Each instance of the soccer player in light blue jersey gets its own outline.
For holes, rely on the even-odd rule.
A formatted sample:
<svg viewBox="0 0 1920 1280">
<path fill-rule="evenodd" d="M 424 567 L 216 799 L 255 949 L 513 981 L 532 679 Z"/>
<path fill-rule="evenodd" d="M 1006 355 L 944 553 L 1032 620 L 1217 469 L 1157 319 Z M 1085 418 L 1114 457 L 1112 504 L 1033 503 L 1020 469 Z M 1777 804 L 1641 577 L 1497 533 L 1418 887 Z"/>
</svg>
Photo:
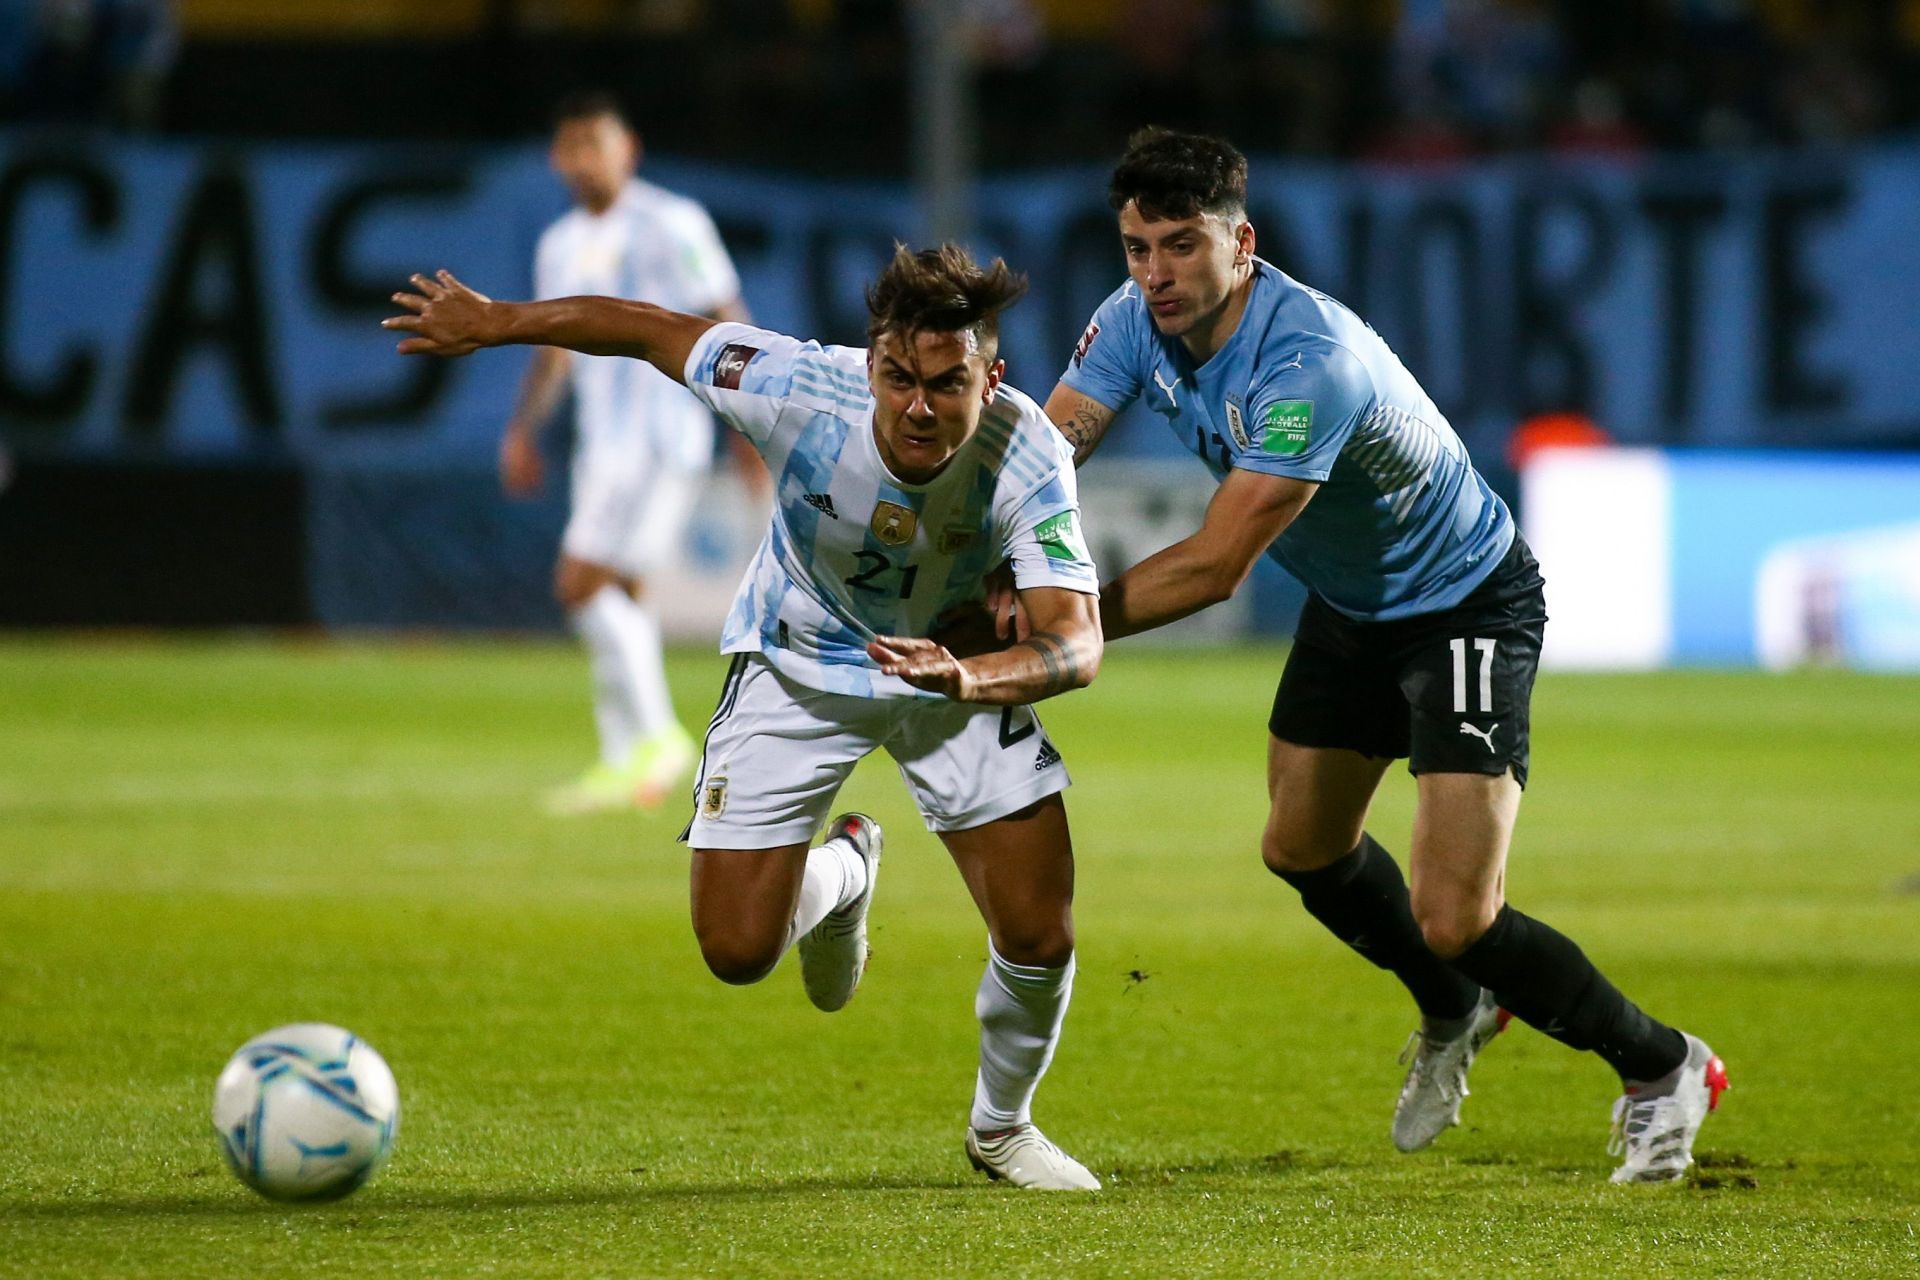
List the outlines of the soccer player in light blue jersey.
<svg viewBox="0 0 1920 1280">
<path fill-rule="evenodd" d="M 866 919 L 881 853 L 881 830 L 865 815 L 844 814 L 810 847 L 854 763 L 881 746 L 893 757 L 929 828 L 944 841 L 989 928 L 989 960 L 976 997 L 981 1053 L 965 1149 L 976 1169 L 1026 1188 L 1096 1191 L 1098 1180 L 1033 1127 L 1030 1100 L 1053 1053 L 1072 989 L 1072 856 L 1064 805 L 1065 764 L 1028 704 L 1090 683 L 1099 665 L 1098 577 L 1079 526 L 1072 452 L 1033 401 L 1001 381 L 996 317 L 1025 287 L 1000 261 L 983 270 L 954 245 L 915 254 L 901 248 L 869 293 L 871 348 L 825 347 L 761 329 L 599 296 L 517 304 L 491 302 L 444 273 L 394 297 L 409 312 L 385 323 L 409 334 L 400 351 L 455 356 L 486 346 L 520 342 L 644 360 L 686 387 L 758 449 L 776 480 L 775 517 L 733 604 L 721 647 L 735 656 L 705 743 L 689 829 L 693 926 L 709 969 L 727 983 L 756 983 L 797 943 L 805 992 L 819 1009 L 837 1011 L 851 998 L 867 963 Z M 926 637 L 943 616 L 984 599 L 987 573 L 1006 559 L 1034 631 L 1023 644 L 963 659 Z"/>
<path fill-rule="evenodd" d="M 1119 411 L 1142 398 L 1219 481 L 1201 529 L 1110 582 L 1100 603 L 1104 635 L 1115 639 L 1157 627 L 1231 597 L 1263 553 L 1287 567 L 1311 592 L 1271 710 L 1264 860 L 1331 932 L 1408 987 L 1423 1016 L 1391 1131 L 1401 1151 L 1420 1150 L 1457 1121 L 1471 1060 L 1513 1014 L 1570 1047 L 1596 1052 L 1620 1074 L 1618 1181 L 1670 1181 L 1685 1172 L 1697 1130 L 1726 1084 L 1722 1063 L 1702 1041 L 1654 1020 L 1621 994 L 1570 939 L 1505 903 L 1505 862 L 1529 763 L 1528 706 L 1546 620 L 1540 574 L 1505 505 L 1479 475 L 1445 417 L 1381 338 L 1352 311 L 1258 258 L 1246 207 L 1246 159 L 1219 139 L 1150 129 L 1134 136 L 1109 186 L 1130 276 L 1089 323 L 1046 410 L 1085 460 Z M 1393 857 L 1364 830 L 1371 799 L 1392 758 L 1409 757 L 1419 794 L 1410 850 L 1411 894 Z"/>
</svg>

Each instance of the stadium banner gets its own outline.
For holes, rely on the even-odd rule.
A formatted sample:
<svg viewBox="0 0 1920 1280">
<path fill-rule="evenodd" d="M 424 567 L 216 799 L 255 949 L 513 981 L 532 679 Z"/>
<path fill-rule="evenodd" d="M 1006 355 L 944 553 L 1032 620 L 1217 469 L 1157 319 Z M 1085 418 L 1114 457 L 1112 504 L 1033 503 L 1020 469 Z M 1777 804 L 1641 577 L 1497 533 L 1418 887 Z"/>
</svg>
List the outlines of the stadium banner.
<svg viewBox="0 0 1920 1280">
<path fill-rule="evenodd" d="M 567 205 L 539 147 L 146 143 L 0 131 L 0 447 L 22 459 L 298 468 L 308 476 L 306 531 L 317 620 L 462 625 L 488 618 L 556 620 L 543 585 L 560 503 L 508 512 L 490 481 L 498 437 L 527 357 L 507 351 L 450 363 L 398 359 L 379 322 L 408 272 L 446 266 L 486 293 L 526 296 L 536 237 Z M 1352 304 L 1395 346 L 1452 419 L 1497 486 L 1512 425 L 1539 408 L 1584 408 L 1624 444 L 1848 448 L 1913 439 L 1920 396 L 1920 239 L 1909 232 L 1920 197 L 1920 144 L 1850 150 L 1642 160 L 1498 159 L 1427 171 L 1260 160 L 1250 200 L 1261 252 L 1296 276 Z M 645 176 L 706 202 L 734 254 L 758 322 L 831 342 L 864 340 L 864 286 L 898 239 L 914 239 L 919 219 L 906 184 L 828 182 L 650 158 Z M 1092 310 L 1124 275 L 1100 165 L 989 180 L 979 194 L 976 252 L 1003 255 L 1032 276 L 1033 294 L 1007 317 L 1003 348 L 1012 382 L 1043 398 Z M 400 592 L 363 560 L 377 553 L 435 582 L 474 572 L 476 530 L 526 597 Z M 1135 410 L 1111 434 L 1102 459 L 1173 459 L 1181 448 L 1156 418 Z M 1257 607 L 1246 616 L 1254 629 L 1285 625 L 1292 609 Z"/>
<path fill-rule="evenodd" d="M 1394 345 L 1481 455 L 1491 458 L 1515 420 L 1542 407 L 1583 407 L 1624 443 L 1846 445 L 1911 434 L 1920 397 L 1920 238 L 1911 234 L 1911 210 L 1920 205 L 1920 146 L 1688 159 L 1683 162 L 1497 160 L 1430 172 L 1258 162 L 1251 209 L 1265 256 L 1356 308 Z M 0 430 L 17 450 L 416 455 L 486 459 L 525 358 L 507 353 L 450 365 L 398 361 L 377 323 L 407 272 L 444 266 L 498 297 L 527 294 L 534 239 L 566 203 L 536 148 L 148 144 L 0 132 Z M 829 341 L 861 342 L 864 286 L 897 239 L 913 239 L 918 221 L 907 187 L 802 180 L 656 159 L 646 176 L 703 199 L 721 224 L 761 323 Z M 1100 168 L 991 180 L 980 193 L 977 251 L 1003 254 L 1033 277 L 1033 295 L 1008 317 L 1005 348 L 1014 382 L 1044 395 L 1088 316 L 1124 273 Z M 1115 445 L 1171 451 L 1163 429 Z"/>
<path fill-rule="evenodd" d="M 1548 632 L 1542 663 L 1559 668 L 1644 669 L 1673 665 L 1748 666 L 1834 665 L 1886 671 L 1920 671 L 1920 455 L 1585 448 L 1538 453 L 1522 474 L 1526 532 L 1547 577 Z"/>
</svg>

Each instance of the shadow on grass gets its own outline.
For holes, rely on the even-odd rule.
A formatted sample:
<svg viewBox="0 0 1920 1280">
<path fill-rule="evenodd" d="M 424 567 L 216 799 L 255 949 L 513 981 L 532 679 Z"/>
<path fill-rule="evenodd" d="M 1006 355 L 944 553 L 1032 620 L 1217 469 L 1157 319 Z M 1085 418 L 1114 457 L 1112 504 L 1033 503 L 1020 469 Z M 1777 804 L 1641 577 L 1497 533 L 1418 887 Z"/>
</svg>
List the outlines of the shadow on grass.
<svg viewBox="0 0 1920 1280">
<path fill-rule="evenodd" d="M 1343 1167 L 1346 1162 L 1333 1158 L 1284 1149 L 1259 1156 L 1201 1157 L 1149 1164 L 1116 1164 L 1096 1170 L 1120 1182 L 1171 1182 L 1183 1177 L 1220 1176 L 1253 1176 L 1270 1177 L 1276 1175 L 1323 1172 Z"/>
<path fill-rule="evenodd" d="M 728 1183 L 638 1182 L 629 1187 L 596 1186 L 423 1192 L 384 1187 L 343 1200 L 303 1205 L 275 1203 L 235 1191 L 130 1197 L 81 1197 L 52 1201 L 0 1201 L 0 1217 L 20 1221 L 102 1221 L 152 1219 L 253 1220 L 280 1215 L 300 1215 L 316 1221 L 379 1218 L 393 1214 L 640 1205 L 698 1199 L 705 1202 L 818 1196 L 823 1193 L 900 1192 L 950 1192 L 974 1195 L 993 1189 L 975 1176 L 957 1176 L 945 1179 L 903 1177 L 797 1177 Z M 1344 1161 L 1283 1150 L 1259 1156 L 1195 1157 L 1155 1164 L 1117 1164 L 1096 1170 L 1116 1187 L 1174 1183 L 1186 1178 L 1317 1173 L 1342 1167 Z"/>
<path fill-rule="evenodd" d="M 873 1192 L 971 1192 L 977 1189 L 975 1179 L 859 1178 L 816 1177 L 733 1183 L 637 1183 L 633 1186 L 421 1192 L 394 1189 L 360 1194 L 344 1200 L 306 1204 L 283 1204 L 248 1195 L 220 1194 L 187 1194 L 144 1197 L 88 1197 L 46 1202 L 0 1201 L 0 1218 L 18 1221 L 68 1221 L 178 1218 L 251 1220 L 278 1215 L 298 1215 L 316 1220 L 378 1217 L 415 1212 L 611 1207 L 686 1200 L 743 1200 Z"/>
</svg>

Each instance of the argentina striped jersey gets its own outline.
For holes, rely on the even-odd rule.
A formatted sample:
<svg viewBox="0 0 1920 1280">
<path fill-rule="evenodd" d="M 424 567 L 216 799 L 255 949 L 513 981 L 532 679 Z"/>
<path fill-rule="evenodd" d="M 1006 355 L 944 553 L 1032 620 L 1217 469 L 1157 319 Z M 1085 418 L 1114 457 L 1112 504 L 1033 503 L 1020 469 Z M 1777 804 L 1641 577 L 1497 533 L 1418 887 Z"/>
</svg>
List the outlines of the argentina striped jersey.
<svg viewBox="0 0 1920 1280">
<path fill-rule="evenodd" d="M 720 323 L 706 332 L 691 352 L 684 374 L 689 388 L 725 422 L 741 431 L 763 456 L 775 481 L 774 517 L 735 598 L 722 637 L 722 652 L 760 652 L 785 676 L 814 690 L 874 697 L 931 696 L 877 670 L 864 648 L 876 634 L 925 636 L 949 608 L 983 599 L 985 575 L 1010 556 L 1018 588 L 1057 587 L 1097 595 L 1098 576 L 1078 524 L 1077 492 L 1070 449 L 1030 398 L 1002 383 L 974 433 L 939 475 L 926 484 L 908 484 L 888 472 L 875 439 L 864 349 L 822 346 L 746 325 Z"/>
<path fill-rule="evenodd" d="M 738 278 L 709 216 L 697 202 L 633 178 L 610 207 L 598 215 L 577 207 L 551 225 L 539 240 L 535 263 L 535 296 L 544 299 L 580 295 L 600 295 L 645 301 L 691 314 L 708 314 L 738 296 Z M 713 452 L 712 418 L 686 391 L 644 361 L 575 353 L 569 358 L 579 454 L 591 465 L 705 471 Z"/>
</svg>

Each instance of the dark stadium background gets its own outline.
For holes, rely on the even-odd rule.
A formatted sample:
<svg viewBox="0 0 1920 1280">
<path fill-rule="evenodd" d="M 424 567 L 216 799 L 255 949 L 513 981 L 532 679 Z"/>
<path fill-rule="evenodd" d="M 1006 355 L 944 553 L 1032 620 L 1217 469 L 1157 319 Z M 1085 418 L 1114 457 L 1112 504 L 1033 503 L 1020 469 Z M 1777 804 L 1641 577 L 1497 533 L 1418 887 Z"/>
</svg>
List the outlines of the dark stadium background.
<svg viewBox="0 0 1920 1280">
<path fill-rule="evenodd" d="M 647 175 L 706 199 L 728 237 L 761 322 L 830 340 L 859 340 L 861 283 L 892 240 L 952 232 L 1032 273 L 1036 290 L 1010 324 L 1012 378 L 1043 396 L 1091 307 L 1121 278 L 1100 182 L 1129 129 L 1148 122 L 1222 131 L 1254 156 L 1254 214 L 1266 256 L 1360 309 L 1426 382 L 1500 490 L 1517 502 L 1516 430 L 1579 427 L 1630 445 L 1869 452 L 1920 450 L 1920 259 L 1910 211 L 1920 203 L 1920 7 L 1900 2 L 1433 0 L 981 0 L 950 4 L 716 0 L 288 0 L 9 0 L 0 12 L 0 436 L 8 461 L 0 524 L 0 624 L 555 627 L 543 580 L 562 500 L 509 507 L 491 482 L 492 444 L 523 357 L 493 353 L 448 370 L 401 366 L 373 326 L 396 279 L 444 263 L 503 296 L 525 291 L 532 237 L 564 204 L 541 164 L 547 110 L 566 91 L 603 85 L 628 104 L 648 143 Z M 1144 461 L 1115 486 L 1156 493 L 1179 450 L 1157 423 L 1134 413 L 1099 462 Z M 1300 595 L 1264 568 L 1231 632 L 1285 633 Z M 1752 661 L 1736 637 L 1674 651 L 1681 660 Z M 1138 554 L 1152 511 L 1126 518 L 1107 560 Z M 1765 536 L 1826 536 L 1831 520 Z"/>
</svg>

